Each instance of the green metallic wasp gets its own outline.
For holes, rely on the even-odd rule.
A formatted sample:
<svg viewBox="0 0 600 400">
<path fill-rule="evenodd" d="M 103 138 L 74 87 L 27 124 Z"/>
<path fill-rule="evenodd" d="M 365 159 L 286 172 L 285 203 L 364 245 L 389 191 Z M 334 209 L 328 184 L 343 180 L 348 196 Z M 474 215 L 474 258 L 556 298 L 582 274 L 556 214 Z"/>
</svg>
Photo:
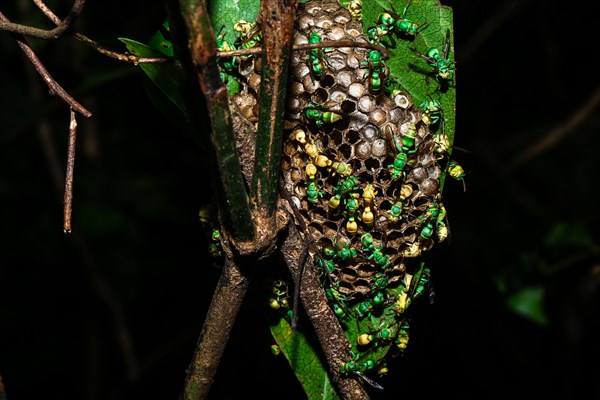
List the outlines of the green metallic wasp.
<svg viewBox="0 0 600 400">
<path fill-rule="evenodd" d="M 387 296 L 386 291 L 382 290 L 376 290 L 371 300 L 373 304 L 373 305 L 379 307 L 384 305 L 387 301 Z"/>
<path fill-rule="evenodd" d="M 334 195 L 329 199 L 328 204 L 329 208 L 333 211 L 335 215 L 339 214 L 340 210 L 340 205 L 346 205 L 349 197 L 353 199 L 352 192 L 359 190 L 358 179 L 354 176 L 348 176 L 343 180 L 338 183 L 334 189 Z"/>
<path fill-rule="evenodd" d="M 347 163 L 339 161 L 335 161 L 330 165 L 329 169 L 333 177 L 337 174 L 343 176 L 348 176 L 352 175 L 353 171 L 352 167 Z"/>
<path fill-rule="evenodd" d="M 358 178 L 354 176 L 350 176 L 348 177 L 347 177 L 336 186 L 335 191 L 337 193 L 343 196 L 348 194 L 351 192 L 358 191 L 359 189 L 358 182 Z"/>
<path fill-rule="evenodd" d="M 360 0 L 340 0 L 340 4 L 349 11 L 351 15 L 355 20 L 360 21 L 362 20 L 362 1 Z"/>
<path fill-rule="evenodd" d="M 404 134 L 402 136 L 402 151 L 403 151 L 410 155 L 416 152 L 415 143 L 417 130 L 415 124 L 411 124 Z"/>
<path fill-rule="evenodd" d="M 272 344 L 270 348 L 273 355 L 274 356 L 279 356 L 281 354 L 281 350 L 279 346 L 276 344 Z"/>
<path fill-rule="evenodd" d="M 316 266 L 326 271 L 330 274 L 331 273 L 336 270 L 336 264 L 331 260 L 326 259 L 318 257 L 315 260 L 315 262 Z"/>
<path fill-rule="evenodd" d="M 368 72 L 367 76 L 368 80 L 368 86 L 371 93 L 376 94 L 380 93 L 385 86 L 385 82 L 389 74 L 389 68 L 385 65 L 380 52 L 376 50 L 372 50 L 368 52 L 367 61 L 362 61 L 360 65 L 368 66 Z"/>
<path fill-rule="evenodd" d="M 430 127 L 430 131 L 434 137 L 434 151 L 438 156 L 438 160 L 450 154 L 451 144 L 445 130 L 445 120 L 442 106 L 440 102 L 430 97 L 430 101 L 424 101 L 419 107 L 422 111 L 421 120 Z M 437 133 L 437 131 L 441 125 L 441 131 Z"/>
<path fill-rule="evenodd" d="M 435 130 L 440 122 L 443 124 L 443 112 L 441 104 L 439 101 L 432 98 L 428 101 L 424 101 L 419 107 L 422 111 L 421 120 L 430 127 L 430 130 Z"/>
<path fill-rule="evenodd" d="M 354 308 L 354 312 L 357 317 L 361 318 L 367 315 L 370 315 L 370 311 L 373 309 L 373 305 L 372 301 L 368 300 L 365 301 L 357 304 Z"/>
<path fill-rule="evenodd" d="M 388 219 L 393 222 L 395 222 L 399 221 L 402 217 L 402 213 L 405 208 L 405 206 L 400 200 L 392 205 L 389 211 L 389 214 Z"/>
<path fill-rule="evenodd" d="M 395 180 L 401 177 L 404 178 L 406 174 L 404 170 L 408 161 L 408 155 L 413 153 L 417 150 L 414 148 L 416 137 L 416 127 L 413 123 L 402 137 L 401 144 L 397 141 L 395 136 L 389 126 L 386 132 L 386 138 L 395 155 L 393 163 L 387 167 L 391 174 L 391 179 Z"/>
<path fill-rule="evenodd" d="M 427 27 L 428 23 L 421 24 L 417 24 L 406 18 L 406 14 L 413 0 L 410 0 L 403 10 L 402 14 L 398 15 L 390 1 L 391 10 L 384 10 L 384 13 L 380 14 L 378 21 L 379 23 L 388 27 L 390 32 L 394 32 L 398 35 L 405 35 L 411 39 L 415 37 L 419 32 Z"/>
<path fill-rule="evenodd" d="M 224 57 L 226 58 L 217 57 L 217 61 L 220 71 L 220 75 L 221 79 L 225 84 L 228 80 L 229 75 L 235 70 L 236 66 L 236 59 L 233 57 Z M 225 26 L 222 26 L 218 33 L 216 37 L 216 45 L 218 51 L 228 51 L 235 50 L 235 46 L 225 41 L 225 37 L 226 33 L 222 32 Z"/>
<path fill-rule="evenodd" d="M 463 190 L 466 191 L 466 187 L 464 179 L 465 175 L 465 172 L 463 168 L 456 161 L 452 160 L 451 160 L 448 165 L 448 174 L 454 179 L 462 181 L 463 185 Z"/>
<path fill-rule="evenodd" d="M 396 222 L 402 219 L 402 214 L 408 207 L 406 200 L 411 196 L 413 192 L 413 187 L 409 184 L 403 184 L 400 190 L 400 194 L 398 197 L 396 202 L 392 204 L 391 208 L 388 212 L 388 219 L 393 222 Z"/>
<path fill-rule="evenodd" d="M 417 49 L 411 48 L 411 49 L 416 55 L 424 59 L 435 71 L 435 77 L 439 85 L 438 90 L 443 89 L 448 82 L 454 78 L 454 66 L 455 62 L 449 60 L 450 42 L 451 37 L 450 34 L 450 30 L 447 30 L 443 52 L 440 52 L 437 47 L 429 47 L 424 55 L 416 50 Z"/>
<path fill-rule="evenodd" d="M 377 25 L 368 29 L 367 30 L 367 35 L 372 42 L 379 44 L 383 38 L 387 36 L 390 40 L 391 48 L 396 46 L 395 40 L 388 34 L 394 33 L 396 36 L 405 38 L 411 40 L 421 31 L 427 27 L 428 23 L 418 24 L 413 22 L 406 17 L 406 14 L 413 0 L 410 0 L 403 10 L 401 14 L 398 14 L 390 0 L 390 6 L 391 10 L 384 9 L 384 12 L 379 15 Z"/>
<path fill-rule="evenodd" d="M 420 238 L 424 240 L 428 240 L 432 238 L 434 233 L 439 243 L 443 241 L 448 237 L 448 230 L 445 222 L 446 218 L 446 210 L 444 206 L 441 202 L 435 201 L 423 214 L 416 219 L 417 225 L 421 226 Z"/>
<path fill-rule="evenodd" d="M 321 49 L 317 48 L 312 48 L 307 51 L 307 63 L 313 74 L 316 78 L 320 78 L 325 72 L 325 67 L 323 54 Z M 317 44 L 322 42 L 322 39 L 319 33 L 315 31 L 310 33 L 309 40 L 309 44 Z"/>
<path fill-rule="evenodd" d="M 356 221 L 355 216 L 360 206 L 360 204 L 357 193 L 352 193 L 352 194 L 346 203 L 346 208 L 345 212 L 348 216 L 348 220 L 346 224 L 346 230 L 349 234 L 353 234 L 357 232 L 358 226 Z"/>
<path fill-rule="evenodd" d="M 350 361 L 344 364 L 340 365 L 340 372 L 344 374 L 349 374 L 351 373 L 356 375 L 370 385 L 375 388 L 379 390 L 385 389 L 379 384 L 365 375 L 364 376 L 364 372 L 374 369 L 377 365 L 374 360 L 370 359 L 360 362 Z"/>
<path fill-rule="evenodd" d="M 249 49 L 254 47 L 258 47 L 261 43 L 262 37 L 261 25 L 257 22 L 255 23 L 251 23 L 245 20 L 240 20 L 234 24 L 233 30 L 238 34 L 238 37 L 234 43 L 235 49 Z M 239 56 L 243 60 L 249 59 L 253 55 L 249 54 L 247 55 Z"/>
<path fill-rule="evenodd" d="M 430 239 L 432 236 L 434 232 L 434 227 L 432 223 L 431 222 L 427 222 L 420 232 L 420 238 L 426 240 Z"/>
<path fill-rule="evenodd" d="M 391 179 L 396 180 L 401 177 L 405 177 L 406 173 L 405 173 L 404 169 L 407 163 L 407 156 L 405 152 L 399 151 L 395 156 L 393 164 L 388 165 L 387 169 L 388 168 L 391 174 Z"/>
<path fill-rule="evenodd" d="M 319 199 L 323 196 L 322 192 L 320 191 L 317 183 L 315 180 L 311 180 L 308 184 L 307 189 L 307 200 L 312 203 L 317 203 Z"/>
<path fill-rule="evenodd" d="M 433 221 L 437 220 L 438 217 L 440 213 L 440 206 L 438 202 L 434 201 L 427 209 L 423 214 L 417 218 L 417 224 L 422 226 L 428 223 L 433 220 Z"/>
<path fill-rule="evenodd" d="M 396 338 L 395 339 L 395 343 L 397 347 L 400 351 L 404 351 L 407 347 L 409 339 L 409 324 L 407 320 L 403 320 L 402 324 L 401 324 Z"/>
<path fill-rule="evenodd" d="M 289 309 L 288 295 L 288 291 L 286 282 L 278 279 L 273 281 L 271 290 L 272 296 L 269 300 L 269 305 L 271 309 L 277 310 L 281 308 L 285 309 Z"/>
<path fill-rule="evenodd" d="M 326 296 L 334 312 L 338 318 L 342 318 L 346 317 L 346 305 L 345 303 L 348 298 L 335 289 L 331 288 L 327 288 L 325 291 Z"/>
<path fill-rule="evenodd" d="M 314 120 L 317 126 L 321 126 L 326 123 L 334 123 L 342 118 L 341 115 L 331 111 L 329 111 L 328 104 L 324 104 L 316 103 L 311 101 L 304 107 L 303 114 L 306 118 L 310 120 Z"/>
<path fill-rule="evenodd" d="M 352 248 L 350 248 L 348 243 L 345 243 L 341 245 L 337 242 L 337 238 L 335 238 L 334 241 L 334 245 L 336 248 L 334 258 L 344 261 L 352 259 L 356 257 L 357 253 L 356 249 Z"/>
<path fill-rule="evenodd" d="M 361 242 L 363 246 L 362 251 L 367 254 L 366 258 L 374 261 L 376 265 L 385 270 L 392 264 L 389 259 L 383 252 L 383 244 L 375 247 L 374 242 L 372 235 L 369 233 L 364 233 L 361 237 Z"/>
<path fill-rule="evenodd" d="M 221 235 L 220 230 L 216 229 L 213 229 L 211 235 L 211 242 L 208 247 L 210 255 L 214 257 L 221 257 L 223 254 L 221 242 Z"/>
<path fill-rule="evenodd" d="M 424 262 L 421 262 L 419 266 L 413 275 L 406 273 L 403 280 L 405 288 L 394 304 L 394 310 L 398 315 L 402 315 L 413 301 L 422 295 L 426 289 L 430 288 L 430 303 L 433 303 L 433 298 L 434 294 L 430 282 L 430 271 L 428 267 L 426 267 Z"/>
<path fill-rule="evenodd" d="M 381 272 L 377 272 L 371 279 L 373 283 L 373 288 L 376 290 L 383 290 L 387 289 L 388 285 L 389 278 L 388 277 L 385 273 Z"/>
<path fill-rule="evenodd" d="M 358 344 L 362 346 L 366 346 L 374 343 L 377 344 L 381 342 L 389 342 L 394 339 L 395 333 L 394 329 L 385 328 L 381 328 L 380 330 L 374 333 L 364 333 L 358 336 L 357 339 Z"/>
</svg>

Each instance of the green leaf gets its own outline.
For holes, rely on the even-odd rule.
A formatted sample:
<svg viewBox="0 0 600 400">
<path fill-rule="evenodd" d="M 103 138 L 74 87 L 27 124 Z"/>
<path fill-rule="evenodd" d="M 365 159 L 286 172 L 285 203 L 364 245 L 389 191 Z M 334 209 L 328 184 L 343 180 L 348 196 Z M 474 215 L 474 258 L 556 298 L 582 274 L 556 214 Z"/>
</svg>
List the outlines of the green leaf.
<svg viewBox="0 0 600 400">
<path fill-rule="evenodd" d="M 218 1 L 213 1 L 209 2 L 209 12 L 215 34 L 216 35 L 220 32 L 225 35 L 226 40 L 233 43 L 235 36 L 233 28 L 234 24 L 240 20 L 245 20 L 251 22 L 256 20 L 260 6 L 260 0 L 239 0 L 235 1 L 227 0 L 222 0 Z"/>
<path fill-rule="evenodd" d="M 390 69 L 390 75 L 396 78 L 401 88 L 410 94 L 414 104 L 419 105 L 431 98 L 438 100 L 443 107 L 445 134 L 453 145 L 456 121 L 456 74 L 445 91 L 438 90 L 438 83 L 435 78 L 433 68 L 429 66 L 427 62 L 414 53 L 411 48 L 422 54 L 427 53 L 428 48 L 435 47 L 442 53 L 445 45 L 446 32 L 450 31 L 450 45 L 448 59 L 454 60 L 453 12 L 451 7 L 441 5 L 438 0 L 412 0 L 404 17 L 421 26 L 427 24 L 416 36 L 412 41 L 392 35 L 396 47 L 389 46 L 390 58 L 386 63 Z M 401 15 L 408 2 L 397 0 L 387 2 L 379 1 L 363 2 L 363 29 L 366 33 L 369 27 L 377 26 L 379 15 L 385 10 L 395 9 L 397 14 Z M 384 38 L 383 43 L 389 43 L 388 38 Z M 444 185 L 442 179 L 439 185 Z"/>
<path fill-rule="evenodd" d="M 245 20 L 249 22 L 255 22 L 260 8 L 260 0 L 239 0 L 235 1 L 227 0 L 213 1 L 209 3 L 209 11 L 213 28 L 217 42 L 220 38 L 233 46 L 237 36 L 233 28 L 235 23 L 241 20 Z M 241 84 L 236 76 L 226 74 L 225 84 L 230 95 L 233 95 L 240 92 L 241 88 Z"/>
<path fill-rule="evenodd" d="M 547 317 L 543 307 L 544 292 L 544 288 L 540 286 L 533 287 L 526 287 L 508 297 L 507 300 L 507 304 L 509 308 L 518 314 L 545 327 L 548 323 L 548 317 Z"/>
<path fill-rule="evenodd" d="M 326 366 L 321 359 L 319 354 L 308 340 L 306 336 L 298 330 L 292 331 L 291 327 L 285 318 L 281 318 L 277 324 L 271 326 L 271 332 L 277 344 L 288 361 L 295 374 L 305 391 L 309 400 L 335 400 L 339 398 L 329 378 Z"/>
<path fill-rule="evenodd" d="M 147 77 L 144 81 L 144 87 L 151 101 L 160 112 L 172 123 L 176 126 L 185 130 L 188 128 L 186 114 L 186 107 L 181 89 L 182 79 L 180 72 L 173 63 L 139 63 L 139 67 Z M 159 30 L 150 40 L 152 47 L 134 40 L 125 38 L 118 39 L 125 44 L 129 52 L 138 57 L 163 57 L 172 55 L 172 44 L 166 40 Z M 165 22 L 163 26 L 168 30 L 168 24 Z"/>
<path fill-rule="evenodd" d="M 186 108 L 181 91 L 182 77 L 179 71 L 173 63 L 142 63 L 138 65 L 142 70 L 150 79 L 167 97 L 175 106 L 185 114 Z M 129 52 L 138 57 L 163 57 L 166 55 L 149 46 L 131 39 L 123 38 L 118 39 L 125 44 Z"/>
<path fill-rule="evenodd" d="M 577 248 L 591 248 L 595 246 L 595 244 L 590 233 L 585 225 L 581 221 L 573 222 L 561 222 L 556 223 L 552 226 L 551 230 L 546 236 L 544 240 L 544 244 L 549 247 L 564 246 L 569 246 Z"/>
<path fill-rule="evenodd" d="M 163 24 L 161 29 L 160 29 L 152 36 L 148 42 L 148 45 L 155 50 L 159 51 L 164 55 L 169 57 L 173 57 L 174 53 L 173 46 L 169 38 L 165 37 L 163 33 L 169 32 L 169 24 L 167 19 Z"/>
</svg>

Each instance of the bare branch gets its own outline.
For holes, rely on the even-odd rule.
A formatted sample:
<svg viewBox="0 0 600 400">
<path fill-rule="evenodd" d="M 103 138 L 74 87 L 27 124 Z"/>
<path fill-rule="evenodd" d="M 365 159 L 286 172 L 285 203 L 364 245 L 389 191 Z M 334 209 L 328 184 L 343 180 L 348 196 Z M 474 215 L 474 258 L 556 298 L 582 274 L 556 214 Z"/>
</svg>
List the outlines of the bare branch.
<svg viewBox="0 0 600 400">
<path fill-rule="evenodd" d="M 382 57 L 385 59 L 389 59 L 390 56 L 388 50 L 383 46 L 368 42 L 359 42 L 351 40 L 338 40 L 334 41 L 323 41 L 318 43 L 314 43 L 300 44 L 293 46 L 293 50 L 302 50 L 316 48 L 334 48 L 355 47 L 376 50 L 381 53 Z"/>
<path fill-rule="evenodd" d="M 61 21 L 56 27 L 50 30 L 47 30 L 10 22 L 7 18 L 2 18 L 0 21 L 0 30 L 3 30 L 26 36 L 30 36 L 45 39 L 55 39 L 59 37 L 67 30 L 68 30 L 74 21 L 81 12 L 85 4 L 85 0 L 76 0 L 71 10 L 65 19 Z"/>
<path fill-rule="evenodd" d="M 382 55 L 384 59 L 389 59 L 389 52 L 382 46 L 367 42 L 357 42 L 350 40 L 341 40 L 337 41 L 325 41 L 317 43 L 311 43 L 295 45 L 291 49 L 295 51 L 300 50 L 306 50 L 314 48 L 332 48 L 355 47 L 371 49 L 379 51 Z M 217 52 L 217 57 L 230 57 L 254 54 L 262 54 L 262 47 L 253 47 L 251 48 Z"/>
<path fill-rule="evenodd" d="M 158 63 L 173 62 L 173 59 L 168 57 L 140 57 L 133 55 L 114 51 L 107 48 L 90 38 L 82 34 L 74 32 L 72 36 L 76 39 L 83 42 L 102 54 L 121 61 L 130 62 L 136 65 L 142 63 Z M 42 0 L 33 0 L 36 5 L 51 21 L 59 26 L 62 22 L 46 5 Z"/>
<path fill-rule="evenodd" d="M 64 198 L 64 223 L 63 228 L 65 233 L 71 233 L 71 219 L 72 209 L 73 187 L 74 168 L 75 156 L 75 151 L 77 124 L 75 113 L 72 108 L 70 112 L 69 139 L 67 162 Z"/>
<path fill-rule="evenodd" d="M 56 95 L 68 104 L 72 108 L 86 117 L 90 117 L 92 113 L 81 105 L 58 84 L 46 69 L 22 35 L 15 34 L 17 43 L 30 61 L 49 87 L 51 94 Z M 3 15 L 0 11 L 0 22 L 11 22 Z"/>
<path fill-rule="evenodd" d="M 346 376 L 340 373 L 339 366 L 353 357 L 350 352 L 350 346 L 338 319 L 329 306 L 317 274 L 312 267 L 304 268 L 298 262 L 301 254 L 306 245 L 305 241 L 300 235 L 295 225 L 292 222 L 289 226 L 289 233 L 281 247 L 281 250 L 288 268 L 295 282 L 300 288 L 300 295 L 302 302 L 314 329 L 328 364 L 332 380 L 335 384 L 342 399 L 347 400 L 368 400 L 369 396 L 355 376 Z M 301 282 L 298 278 L 302 272 Z M 287 208 L 283 204 L 281 208 Z"/>
<path fill-rule="evenodd" d="M 238 264 L 232 259 L 230 251 L 225 251 L 227 253 L 220 280 L 215 291 L 198 341 L 193 359 L 188 369 L 183 395 L 183 400 L 194 400 L 205 399 L 208 394 L 230 335 L 232 326 L 233 326 L 250 282 L 250 278 L 244 275 Z"/>
</svg>

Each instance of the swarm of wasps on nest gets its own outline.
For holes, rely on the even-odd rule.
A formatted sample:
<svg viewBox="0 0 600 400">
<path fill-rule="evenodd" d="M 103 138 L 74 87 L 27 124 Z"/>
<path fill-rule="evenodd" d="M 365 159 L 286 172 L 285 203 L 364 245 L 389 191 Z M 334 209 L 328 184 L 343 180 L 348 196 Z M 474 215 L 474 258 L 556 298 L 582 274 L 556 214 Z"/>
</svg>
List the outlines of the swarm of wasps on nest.
<svg viewBox="0 0 600 400">
<path fill-rule="evenodd" d="M 462 169 L 448 160 L 451 145 L 444 132 L 432 129 L 442 119 L 439 103 L 413 104 L 411 96 L 396 85 L 380 52 L 367 46 L 347 47 L 318 47 L 319 43 L 327 41 L 348 41 L 380 44 L 384 38 L 397 34 L 416 35 L 422 27 L 406 19 L 407 6 L 401 14 L 390 12 L 382 13 L 377 24 L 364 33 L 360 20 L 360 1 L 315 0 L 299 4 L 293 43 L 297 45 L 315 45 L 305 50 L 291 52 L 281 171 L 284 187 L 303 221 L 313 267 L 319 270 L 329 304 L 341 323 L 352 345 L 353 358 L 339 366 L 341 372 L 363 375 L 370 371 L 387 373 L 386 355 L 392 350 L 401 353 L 406 349 L 409 335 L 409 306 L 416 298 L 429 291 L 430 272 L 421 255 L 448 237 L 446 211 L 442 201 L 440 181 L 445 173 L 462 180 Z M 233 102 L 248 121 L 257 124 L 260 78 L 259 56 L 249 55 L 219 60 L 223 79 L 237 79 L 241 84 L 241 91 L 233 96 Z M 240 21 L 234 27 L 237 37 L 234 43 L 227 43 L 222 36 L 218 37 L 219 50 L 240 49 L 261 46 L 260 24 Z M 451 80 L 454 72 L 448 58 L 448 41 L 443 52 L 414 53 L 430 63 L 443 80 Z M 273 287 L 272 308 L 289 310 L 287 284 L 278 280 Z"/>
</svg>

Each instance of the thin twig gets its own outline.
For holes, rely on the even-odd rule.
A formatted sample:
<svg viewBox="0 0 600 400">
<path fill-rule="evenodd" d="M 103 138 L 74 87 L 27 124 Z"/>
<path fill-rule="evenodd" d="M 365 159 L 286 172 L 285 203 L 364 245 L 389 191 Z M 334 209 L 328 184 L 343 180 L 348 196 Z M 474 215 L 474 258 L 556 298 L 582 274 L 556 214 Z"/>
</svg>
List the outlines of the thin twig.
<svg viewBox="0 0 600 400">
<path fill-rule="evenodd" d="M 86 117 L 89 117 L 93 114 L 85 108 L 63 89 L 52 77 L 43 65 L 33 50 L 22 35 L 15 34 L 17 43 L 38 72 L 49 87 L 51 93 L 56 95 L 68 104 L 72 108 Z M 0 21 L 9 21 L 0 11 Z"/>
<path fill-rule="evenodd" d="M 600 87 L 598 87 L 582 106 L 565 122 L 547 134 L 543 136 L 541 140 L 532 145 L 519 155 L 507 166 L 507 170 L 511 170 L 519 166 L 535 156 L 550 148 L 569 134 L 573 133 L 578 126 L 586 120 L 589 115 L 593 112 L 600 103 Z"/>
<path fill-rule="evenodd" d="M 389 59 L 389 52 L 382 46 L 368 42 L 358 42 L 350 40 L 340 40 L 338 41 L 326 41 L 315 43 L 300 44 L 292 46 L 292 50 L 296 51 L 299 50 L 306 50 L 316 48 L 337 48 L 354 47 L 371 49 L 379 51 L 384 59 Z M 226 51 L 218 51 L 217 56 L 222 58 L 229 57 L 260 54 L 262 53 L 262 47 L 253 47 L 251 48 Z"/>
<path fill-rule="evenodd" d="M 142 63 L 160 63 L 173 62 L 173 57 L 140 57 L 130 54 L 113 51 L 107 48 L 90 38 L 82 34 L 74 32 L 72 36 L 76 39 L 88 45 L 100 53 L 107 56 L 118 60 L 132 63 L 136 65 Z M 49 9 L 45 3 L 40 0 L 33 0 L 37 7 L 56 25 L 59 25 L 63 22 Z"/>
<path fill-rule="evenodd" d="M 82 266 L 86 270 L 90 285 L 96 295 L 105 306 L 112 318 L 113 322 L 112 326 L 117 344 L 120 349 L 129 381 L 133 382 L 139 375 L 139 362 L 134 348 L 132 334 L 128 325 L 126 313 L 120 300 L 97 264 L 97 258 L 92 253 L 82 232 L 75 231 L 71 237 L 75 248 L 80 257 Z M 64 187 L 65 177 L 53 141 L 51 128 L 48 121 L 42 119 L 38 123 L 38 135 L 43 152 L 46 159 L 50 176 L 58 199 L 64 198 Z M 35 77 L 35 73 L 32 68 L 26 68 L 32 95 L 35 99 L 41 99 L 43 91 L 40 82 Z M 22 15 L 28 15 L 30 9 L 22 9 Z M 29 5 L 22 1 L 20 4 Z"/>
<path fill-rule="evenodd" d="M 323 41 L 318 43 L 314 43 L 300 44 L 293 46 L 293 50 L 305 50 L 313 48 L 336 48 L 355 47 L 376 50 L 381 53 L 382 57 L 385 59 L 389 59 L 390 56 L 388 50 L 383 46 L 368 42 L 360 42 L 349 40 L 341 40 L 337 41 Z"/>
<path fill-rule="evenodd" d="M 50 30 L 42 29 L 20 24 L 9 22 L 11 21 L 5 18 L 0 19 L 0 30 L 3 30 L 26 36 L 36 37 L 42 39 L 55 39 L 61 36 L 66 31 L 69 29 L 74 21 L 81 12 L 85 4 L 85 0 L 75 0 L 73 7 L 65 19 L 61 21 L 56 27 Z"/>
<path fill-rule="evenodd" d="M 77 124 L 75 112 L 71 108 L 70 113 L 69 138 L 65 183 L 64 202 L 64 223 L 63 228 L 65 233 L 71 233 L 71 218 L 72 210 L 73 188 L 73 184 L 74 170 L 76 142 Z"/>
</svg>

